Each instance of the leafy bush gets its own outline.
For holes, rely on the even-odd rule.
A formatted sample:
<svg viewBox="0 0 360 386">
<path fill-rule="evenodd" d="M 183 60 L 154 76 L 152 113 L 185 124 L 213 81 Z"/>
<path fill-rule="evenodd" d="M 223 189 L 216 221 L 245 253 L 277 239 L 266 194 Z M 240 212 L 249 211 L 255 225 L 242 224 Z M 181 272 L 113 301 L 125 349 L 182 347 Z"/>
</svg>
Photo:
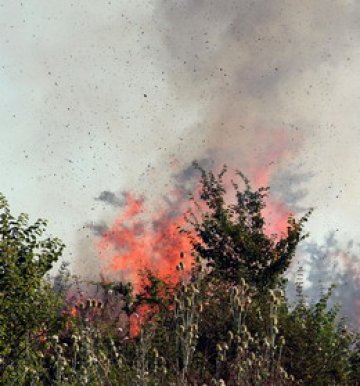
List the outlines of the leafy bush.
<svg viewBox="0 0 360 386">
<path fill-rule="evenodd" d="M 200 219 L 195 218 L 192 222 L 197 237 L 194 243 L 194 248 L 201 258 L 206 260 L 208 266 L 213 268 L 213 274 L 230 283 L 238 283 L 242 278 L 262 292 L 276 287 L 284 281 L 283 276 L 293 257 L 299 242 L 307 236 L 303 232 L 303 227 L 309 216 L 310 211 L 298 221 L 290 216 L 288 220 L 288 228 L 287 235 L 278 235 L 279 238 L 267 235 L 265 230 L 266 222 L 263 213 L 266 203 L 268 188 L 261 188 L 254 191 L 251 187 L 249 181 L 241 172 L 236 172 L 246 187 L 241 191 L 238 184 L 233 181 L 234 194 L 237 200 L 232 205 L 226 202 L 226 190 L 223 179 L 227 171 L 225 167 L 218 176 L 197 167 L 201 172 L 201 181 L 202 188 L 199 196 L 205 210 Z"/>
<path fill-rule="evenodd" d="M 6 372 L 19 372 L 18 366 L 29 353 L 29 348 L 31 344 L 58 324 L 58 313 L 60 301 L 52 291 L 49 284 L 43 280 L 44 275 L 50 270 L 53 264 L 60 256 L 64 247 L 60 240 L 47 237 L 41 239 L 47 223 L 41 219 L 29 226 L 27 215 L 21 214 L 16 218 L 11 215 L 6 199 L 0 195 L 0 360 L 0 378 Z"/>
<path fill-rule="evenodd" d="M 150 271 L 142 271 L 142 290 L 135 294 L 131 283 L 91 283 L 97 287 L 96 295 L 86 299 L 80 294 L 65 308 L 66 294 L 72 284 L 78 288 L 80 283 L 72 283 L 70 274 L 64 264 L 52 285 L 43 277 L 63 251 L 63 244 L 57 239 L 41 238 L 45 224 L 41 220 L 30 226 L 25 215 L 14 218 L 10 213 L 6 200 L 1 198 L 0 248 L 1 256 L 0 289 L 0 355 L 2 384 L 39 385 L 213 385 L 359 385 L 359 336 L 347 329 L 337 310 L 327 305 L 331 290 L 315 304 L 307 305 L 300 288 L 297 303 L 293 306 L 286 298 L 284 273 L 291 262 L 298 244 L 305 236 L 302 229 L 309 214 L 298 221 L 290 217 L 287 234 L 276 237 L 266 235 L 263 214 L 267 189 L 252 190 L 248 180 L 240 173 L 245 189 L 234 184 L 236 202 L 228 205 L 225 199 L 226 191 L 223 181 L 225 169 L 217 176 L 202 169 L 199 211 L 188 216 L 193 243 L 193 265 L 185 268 L 183 261 L 177 266 L 181 279 L 176 285 L 159 278 Z"/>
</svg>

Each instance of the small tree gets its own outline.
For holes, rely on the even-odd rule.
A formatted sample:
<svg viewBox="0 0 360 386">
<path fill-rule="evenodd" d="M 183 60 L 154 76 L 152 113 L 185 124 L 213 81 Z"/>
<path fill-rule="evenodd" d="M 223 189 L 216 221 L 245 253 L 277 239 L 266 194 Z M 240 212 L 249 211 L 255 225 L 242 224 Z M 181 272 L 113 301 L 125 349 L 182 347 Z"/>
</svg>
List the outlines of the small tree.
<svg viewBox="0 0 360 386">
<path fill-rule="evenodd" d="M 315 303 L 307 305 L 302 289 L 302 284 L 298 283 L 298 299 L 294 309 L 284 308 L 280 316 L 280 331 L 284 336 L 287 343 L 284 348 L 283 363 L 286 369 L 305 385 L 357 385 L 359 370 L 354 364 L 354 360 L 359 361 L 358 347 L 359 343 L 359 334 L 350 330 L 346 327 L 345 320 L 339 317 L 339 307 L 330 307 L 328 302 L 333 290 L 333 286 Z"/>
<path fill-rule="evenodd" d="M 252 189 L 248 179 L 240 171 L 235 174 L 242 179 L 245 188 L 240 191 L 239 184 L 232 182 L 236 199 L 235 203 L 229 204 L 225 201 L 226 190 L 222 179 L 227 171 L 226 167 L 216 176 L 211 172 L 207 172 L 196 164 L 194 165 L 201 173 L 201 186 L 199 198 L 205 206 L 201 219 L 192 220 L 196 235 L 194 246 L 195 251 L 206 261 L 208 266 L 213 268 L 213 274 L 234 285 L 242 278 L 262 292 L 275 287 L 284 282 L 283 275 L 289 266 L 299 242 L 307 236 L 303 232 L 303 227 L 309 216 L 309 212 L 297 222 L 294 217 L 289 216 L 287 234 L 280 237 L 268 236 L 265 231 L 266 222 L 263 213 L 266 203 L 268 188 Z"/>
<path fill-rule="evenodd" d="M 252 189 L 248 180 L 242 173 L 237 172 L 244 185 L 244 189 L 240 189 L 238 183 L 232 182 L 235 195 L 235 202 L 231 204 L 226 202 L 227 194 L 224 179 L 226 167 L 217 175 L 206 171 L 196 165 L 201 173 L 198 208 L 201 215 L 200 219 L 194 214 L 188 218 L 195 230 L 194 249 L 209 269 L 209 274 L 206 279 L 209 284 L 204 294 L 208 299 L 204 302 L 209 304 L 204 310 L 204 323 L 200 323 L 198 351 L 202 351 L 210 358 L 217 341 L 225 336 L 234 313 L 225 299 L 233 286 L 237 286 L 244 280 L 252 290 L 249 303 L 245 301 L 239 305 L 242 319 L 253 336 L 266 339 L 270 336 L 275 349 L 278 345 L 277 340 L 282 341 L 282 350 L 281 364 L 296 380 L 308 385 L 353 384 L 359 370 L 354 370 L 358 361 L 358 351 L 352 349 L 358 338 L 344 329 L 338 319 L 338 309 L 328 307 L 328 301 L 331 291 L 316 304 L 307 306 L 303 299 L 299 299 L 299 304 L 292 310 L 283 296 L 274 303 L 274 293 L 283 293 L 279 288 L 285 285 L 284 274 L 292 260 L 299 242 L 307 236 L 303 231 L 304 225 L 310 215 L 310 211 L 298 221 L 289 215 L 287 234 L 270 236 L 266 233 L 264 213 L 268 188 Z M 230 364 L 230 356 L 226 361 Z"/>
<path fill-rule="evenodd" d="M 54 306 L 58 299 L 55 294 L 45 282 L 43 278 L 60 256 L 64 247 L 63 243 L 58 239 L 49 237 L 42 238 L 46 225 L 46 221 L 38 220 L 33 224 L 29 225 L 27 215 L 23 213 L 16 217 L 11 214 L 8 204 L 4 196 L 0 194 L 0 378 L 6 370 L 15 371 L 16 365 L 27 352 L 29 345 L 41 331 L 49 329 L 51 322 L 56 321 L 56 312 L 59 308 Z"/>
</svg>

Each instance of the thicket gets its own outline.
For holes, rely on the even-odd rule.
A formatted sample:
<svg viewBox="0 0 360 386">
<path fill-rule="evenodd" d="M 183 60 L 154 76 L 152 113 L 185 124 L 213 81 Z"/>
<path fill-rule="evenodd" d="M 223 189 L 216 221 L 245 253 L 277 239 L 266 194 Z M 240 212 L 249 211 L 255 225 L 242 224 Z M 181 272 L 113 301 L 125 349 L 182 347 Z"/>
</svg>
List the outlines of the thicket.
<svg viewBox="0 0 360 386">
<path fill-rule="evenodd" d="M 187 214 L 188 228 L 179 230 L 193 241 L 193 265 L 186 268 L 182 260 L 177 267 L 180 279 L 175 284 L 159 277 L 147 269 L 141 273 L 143 283 L 141 292 L 135 293 L 130 282 L 93 283 L 97 294 L 74 303 L 68 299 L 69 290 L 85 291 L 77 279 L 72 277 L 64 263 L 55 280 L 50 281 L 46 274 L 61 255 L 64 247 L 60 240 L 43 237 L 46 223 L 41 220 L 29 225 L 27 215 L 13 216 L 4 197 L 0 199 L 0 384 L 8 385 L 229 385 L 358 385 L 360 377 L 360 353 L 359 336 L 347 328 L 337 309 L 327 306 L 332 288 L 315 303 L 308 305 L 302 291 L 301 279 L 298 285 L 298 298 L 293 305 L 285 296 L 286 281 L 284 275 L 292 260 L 299 242 L 305 238 L 304 225 L 310 213 L 298 220 L 289 217 L 287 235 L 267 236 L 263 211 L 266 204 L 267 188 L 253 190 L 248 180 L 239 172 L 241 187 L 234 183 L 235 202 L 227 204 L 224 177 L 226 170 L 217 175 L 199 168 L 201 188 L 196 203 L 197 211 Z"/>
</svg>

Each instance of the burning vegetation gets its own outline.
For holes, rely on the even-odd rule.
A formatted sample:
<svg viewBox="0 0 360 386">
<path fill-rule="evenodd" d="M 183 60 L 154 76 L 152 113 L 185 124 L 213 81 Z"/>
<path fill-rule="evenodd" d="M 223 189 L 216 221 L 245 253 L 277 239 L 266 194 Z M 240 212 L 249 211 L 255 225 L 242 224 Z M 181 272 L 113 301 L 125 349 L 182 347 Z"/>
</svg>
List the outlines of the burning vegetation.
<svg viewBox="0 0 360 386">
<path fill-rule="evenodd" d="M 103 264 L 102 281 L 84 284 L 79 278 L 72 277 L 64 264 L 54 282 L 49 282 L 44 276 L 61 254 L 64 247 L 59 240 L 41 237 L 45 224 L 41 221 L 29 226 L 26 216 L 12 217 L 5 198 L 1 198 L 0 247 L 1 256 L 0 287 L 0 373 L 3 384 L 38 385 L 229 385 L 357 385 L 359 377 L 359 336 L 339 316 L 338 310 L 328 304 L 332 288 L 322 294 L 318 302 L 307 304 L 300 275 L 297 284 L 297 299 L 291 302 L 287 297 L 285 273 L 293 260 L 298 245 L 305 238 L 304 227 L 310 212 L 298 220 L 286 211 L 286 206 L 268 198 L 268 188 L 253 189 L 248 179 L 239 172 L 230 177 L 225 167 L 218 175 L 198 167 L 201 176 L 192 199 L 186 202 L 180 193 L 167 210 L 150 215 L 144 199 L 127 194 L 123 203 L 123 210 L 112 226 L 102 232 L 97 245 Z"/>
</svg>

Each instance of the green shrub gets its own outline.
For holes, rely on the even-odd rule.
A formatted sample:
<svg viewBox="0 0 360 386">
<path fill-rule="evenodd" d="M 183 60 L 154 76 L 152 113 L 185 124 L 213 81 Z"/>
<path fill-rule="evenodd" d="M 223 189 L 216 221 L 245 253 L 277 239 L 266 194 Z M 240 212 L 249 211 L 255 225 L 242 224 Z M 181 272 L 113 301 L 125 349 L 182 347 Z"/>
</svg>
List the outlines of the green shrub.
<svg viewBox="0 0 360 386">
<path fill-rule="evenodd" d="M 280 385 L 359 385 L 359 336 L 347 329 L 336 308 L 328 305 L 331 290 L 316 303 L 307 305 L 300 289 L 297 302 L 293 306 L 286 298 L 284 273 L 291 262 L 298 244 L 305 236 L 303 229 L 309 213 L 298 221 L 290 217 L 287 234 L 276 237 L 266 235 L 264 213 L 267 189 L 252 190 L 248 180 L 239 172 L 245 190 L 234 184 L 236 203 L 228 204 L 225 199 L 226 191 L 223 179 L 226 169 L 216 176 L 201 169 L 199 213 L 188 216 L 190 228 L 184 231 L 192 234 L 194 262 L 190 270 L 181 262 L 178 266 L 181 280 L 174 285 L 148 271 L 141 272 L 143 283 L 141 291 L 135 294 L 131 283 L 90 283 L 97 288 L 96 295 L 64 306 L 67 292 L 72 284 L 70 273 L 64 264 L 52 285 L 44 276 L 63 251 L 63 244 L 57 239 L 41 238 L 46 224 L 40 220 L 30 226 L 25 215 L 14 218 L 10 213 L 6 200 L 0 196 L 0 361 L 1 385 L 122 385 L 126 386 L 185 385 Z"/>
<path fill-rule="evenodd" d="M 46 221 L 39 220 L 29 226 L 27 214 L 20 214 L 17 218 L 11 215 L 6 199 L 0 195 L 0 377 L 3 377 L 6 371 L 15 373 L 20 371 L 18 367 L 29 353 L 29 347 L 47 331 L 53 329 L 58 322 L 59 299 L 52 290 L 49 284 L 44 281 L 44 276 L 61 255 L 64 246 L 58 239 L 46 238 L 41 238 L 46 226 Z"/>
</svg>

